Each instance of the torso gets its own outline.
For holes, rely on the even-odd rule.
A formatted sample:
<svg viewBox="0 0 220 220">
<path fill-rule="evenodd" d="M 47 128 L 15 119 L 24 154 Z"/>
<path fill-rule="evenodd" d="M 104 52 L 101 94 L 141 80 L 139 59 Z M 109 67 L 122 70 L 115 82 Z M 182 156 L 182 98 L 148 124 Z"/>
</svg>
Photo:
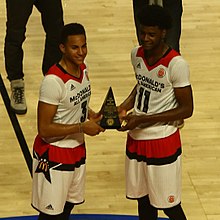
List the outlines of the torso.
<svg viewBox="0 0 220 220">
<path fill-rule="evenodd" d="M 41 89 L 41 93 L 40 100 L 49 104 L 58 105 L 57 111 L 53 120 L 55 123 L 68 124 L 74 124 L 78 123 L 83 122 L 87 119 L 88 111 L 88 107 L 91 94 L 91 88 L 87 70 L 84 64 L 81 67 L 81 74 L 79 78 L 77 78 L 67 73 L 61 66 L 57 64 L 51 67 L 43 82 L 43 85 Z M 51 140 L 51 139 L 46 141 L 61 146 L 63 141 L 64 145 L 73 146 L 71 142 L 71 144 L 65 140 L 70 140 L 69 142 L 77 141 L 76 145 L 81 144 L 84 140 L 84 136 L 82 133 L 70 135 L 61 140 L 57 141 Z M 43 92 L 49 86 L 53 86 L 53 94 L 49 91 Z"/>
<path fill-rule="evenodd" d="M 175 97 L 174 92 L 175 82 L 172 81 L 173 74 L 175 74 L 173 70 L 173 66 L 177 65 L 178 61 L 183 59 L 177 52 L 171 49 L 167 51 L 167 53 L 153 65 L 149 65 L 144 56 L 144 51 L 142 47 L 136 47 L 132 52 L 132 64 L 134 69 L 137 82 L 137 95 L 136 95 L 133 113 L 137 115 L 146 114 L 154 114 L 166 111 L 174 108 L 178 105 Z M 144 137 L 145 138 L 156 138 L 160 136 L 162 131 L 163 135 L 169 134 L 176 131 L 175 127 L 165 125 L 158 123 L 158 125 L 143 129 L 139 129 L 139 131 L 146 135 L 145 131 L 147 131 L 148 137 Z M 182 83 L 185 85 L 189 85 L 189 81 L 186 80 Z M 134 133 L 136 138 L 137 129 L 129 132 Z M 188 74 L 188 69 L 186 69 L 182 74 Z M 168 132 L 164 132 L 167 128 Z M 144 135 L 141 135 L 141 138 L 143 138 Z M 160 129 L 157 128 L 160 127 Z"/>
</svg>

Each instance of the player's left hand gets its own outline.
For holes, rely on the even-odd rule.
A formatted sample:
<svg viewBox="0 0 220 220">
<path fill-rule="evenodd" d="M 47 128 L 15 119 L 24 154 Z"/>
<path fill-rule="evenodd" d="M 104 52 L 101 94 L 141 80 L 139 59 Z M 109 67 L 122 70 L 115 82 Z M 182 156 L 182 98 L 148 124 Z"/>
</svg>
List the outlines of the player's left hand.
<svg viewBox="0 0 220 220">
<path fill-rule="evenodd" d="M 117 106 L 117 110 L 120 122 L 121 123 L 123 123 L 123 118 L 126 117 L 127 113 L 127 111 L 119 106 Z"/>
<path fill-rule="evenodd" d="M 123 131 L 132 130 L 138 126 L 139 124 L 139 118 L 140 120 L 139 116 L 135 115 L 132 115 L 132 113 L 129 113 L 127 116 L 123 117 L 122 127 L 117 130 L 119 131 Z"/>
</svg>

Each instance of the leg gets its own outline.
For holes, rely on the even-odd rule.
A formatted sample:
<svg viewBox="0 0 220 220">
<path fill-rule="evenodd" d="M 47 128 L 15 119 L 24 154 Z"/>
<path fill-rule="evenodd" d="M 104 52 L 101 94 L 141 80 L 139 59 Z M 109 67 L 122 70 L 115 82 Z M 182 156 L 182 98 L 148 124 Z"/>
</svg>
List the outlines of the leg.
<svg viewBox="0 0 220 220">
<path fill-rule="evenodd" d="M 62 219 L 62 215 L 61 214 L 59 215 L 50 215 L 40 212 L 39 217 L 38 215 L 38 220 L 61 220 Z"/>
<path fill-rule="evenodd" d="M 171 208 L 165 209 L 163 210 L 165 214 L 169 217 L 170 220 L 187 220 L 182 208 L 180 204 L 176 206 Z"/>
<path fill-rule="evenodd" d="M 69 217 L 73 208 L 74 208 L 74 204 L 69 202 L 66 202 L 65 207 L 64 205 L 64 210 L 62 216 L 62 220 L 69 220 Z"/>
<path fill-rule="evenodd" d="M 172 17 L 173 21 L 173 26 L 167 36 L 167 43 L 178 52 L 180 51 L 179 40 L 180 42 L 181 30 L 181 20 L 183 8 L 182 5 L 182 0 L 165 0 L 163 4 L 164 8 L 166 8 L 170 13 Z"/>
<path fill-rule="evenodd" d="M 6 30 L 5 45 L 4 49 L 5 61 L 5 66 L 8 78 L 11 82 L 11 91 L 12 91 L 10 104 L 13 111 L 18 114 L 25 114 L 27 110 L 26 102 L 25 100 L 24 85 L 23 76 L 24 78 L 23 67 L 23 52 L 22 45 L 25 39 L 26 25 L 30 15 L 32 12 L 33 4 L 33 0 L 21 0 L 17 1 L 11 0 L 6 0 L 7 17 Z"/>
<path fill-rule="evenodd" d="M 25 39 L 26 25 L 29 17 L 32 12 L 33 2 L 33 0 L 21 0 L 17 1 L 11 0 L 6 0 L 7 19 L 6 28 L 6 33 L 4 50 L 5 60 L 5 65 L 7 74 L 10 81 L 18 79 L 22 79 L 24 75 L 23 70 L 23 54 L 22 45 Z"/>
<path fill-rule="evenodd" d="M 138 206 L 139 220 L 157 220 L 158 213 L 157 209 L 150 204 L 149 197 L 147 196 L 143 196 L 145 197 L 140 198 L 136 201 L 138 201 Z"/>
<path fill-rule="evenodd" d="M 46 74 L 49 68 L 54 64 L 58 62 L 61 58 L 61 53 L 59 49 L 60 33 L 64 25 L 63 16 L 62 0 L 37 0 L 35 4 L 35 5 L 40 12 L 41 14 L 42 24 L 44 28 L 46 35 L 45 45 L 44 56 L 43 60 L 42 67 L 43 74 Z"/>
<path fill-rule="evenodd" d="M 139 28 L 140 24 L 139 24 L 137 16 L 140 9 L 145 5 L 149 3 L 149 0 L 133 0 L 133 9 L 134 19 L 136 30 L 136 35 L 139 43 L 140 45 L 139 32 Z"/>
</svg>

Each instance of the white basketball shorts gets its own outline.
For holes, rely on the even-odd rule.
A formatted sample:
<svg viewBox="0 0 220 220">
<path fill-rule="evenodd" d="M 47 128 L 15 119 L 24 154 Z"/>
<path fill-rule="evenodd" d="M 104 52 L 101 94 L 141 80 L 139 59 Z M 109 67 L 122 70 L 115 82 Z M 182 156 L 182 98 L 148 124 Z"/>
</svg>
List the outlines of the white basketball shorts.
<svg viewBox="0 0 220 220">
<path fill-rule="evenodd" d="M 34 144 L 33 167 L 33 178 L 32 201 L 32 206 L 39 211 L 51 215 L 57 215 L 62 213 L 64 206 L 67 201 L 74 204 L 79 204 L 84 202 L 85 180 L 86 164 L 85 166 L 86 154 L 86 150 L 84 144 L 74 148 L 61 148 L 48 144 L 44 142 L 38 137 L 37 137 Z"/>
<path fill-rule="evenodd" d="M 165 138 L 154 140 L 134 140 L 128 135 L 127 141 L 126 152 L 126 160 L 125 164 L 126 174 L 126 194 L 127 198 L 132 199 L 137 199 L 148 195 L 150 200 L 151 205 L 159 209 L 161 209 L 173 207 L 179 204 L 181 200 L 181 143 L 178 129 L 175 133 Z"/>
</svg>

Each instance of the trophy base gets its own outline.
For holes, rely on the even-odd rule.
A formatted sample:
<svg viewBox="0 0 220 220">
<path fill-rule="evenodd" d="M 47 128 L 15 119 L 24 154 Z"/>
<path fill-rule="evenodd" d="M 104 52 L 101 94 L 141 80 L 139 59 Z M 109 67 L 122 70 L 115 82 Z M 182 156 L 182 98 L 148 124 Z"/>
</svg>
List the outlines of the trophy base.
<svg viewBox="0 0 220 220">
<path fill-rule="evenodd" d="M 101 120 L 100 125 L 102 128 L 107 129 L 117 129 L 121 128 L 121 126 L 120 122 L 118 118 L 114 119 L 110 118 L 112 119 L 107 118 L 109 119 L 105 119 L 105 118 Z"/>
</svg>

